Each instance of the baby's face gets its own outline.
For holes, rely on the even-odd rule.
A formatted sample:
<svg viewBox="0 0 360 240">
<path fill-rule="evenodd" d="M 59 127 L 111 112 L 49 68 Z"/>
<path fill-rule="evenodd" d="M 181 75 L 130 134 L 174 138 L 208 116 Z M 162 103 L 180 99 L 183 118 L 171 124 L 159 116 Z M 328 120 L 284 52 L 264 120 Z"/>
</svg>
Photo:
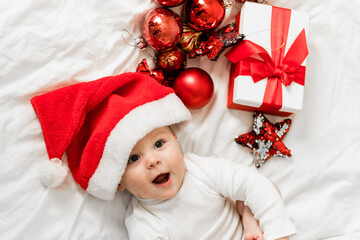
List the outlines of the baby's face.
<svg viewBox="0 0 360 240">
<path fill-rule="evenodd" d="M 123 190 L 126 189 L 134 195 L 141 198 L 148 199 L 171 199 L 178 191 L 182 184 L 185 172 L 185 166 L 182 154 L 175 135 L 171 131 L 170 127 L 163 127 L 155 129 L 138 142 L 133 149 L 130 155 L 128 164 L 119 186 L 119 190 Z"/>
</svg>

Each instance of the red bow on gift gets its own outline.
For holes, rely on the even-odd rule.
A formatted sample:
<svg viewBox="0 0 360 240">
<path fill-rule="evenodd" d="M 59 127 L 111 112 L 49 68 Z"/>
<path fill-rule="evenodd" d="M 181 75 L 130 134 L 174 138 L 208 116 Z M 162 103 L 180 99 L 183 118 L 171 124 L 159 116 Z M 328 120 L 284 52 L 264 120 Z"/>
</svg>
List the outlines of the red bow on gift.
<svg viewBox="0 0 360 240">
<path fill-rule="evenodd" d="M 301 65 L 308 54 L 305 31 L 302 30 L 279 65 L 276 65 L 271 57 L 265 49 L 259 45 L 247 40 L 245 40 L 229 51 L 227 57 L 232 63 L 241 62 L 241 75 L 251 75 L 254 82 L 257 82 L 265 78 L 274 77 L 279 78 L 286 87 L 294 81 L 304 86 L 305 72 L 305 67 Z M 262 59 L 262 60 L 252 57 L 258 54 Z"/>
<path fill-rule="evenodd" d="M 268 80 L 261 109 L 265 110 L 269 109 L 274 110 L 279 110 L 282 105 L 282 83 L 286 86 L 290 85 L 293 81 L 304 86 L 305 78 L 305 66 L 301 66 L 308 54 L 305 30 L 302 30 L 290 47 L 285 56 L 284 55 L 286 43 L 286 37 L 282 39 L 281 35 L 287 36 L 290 18 L 290 11 L 280 12 L 277 8 L 273 7 L 272 16 L 272 29 L 282 29 L 271 33 L 272 56 L 262 47 L 248 40 L 244 40 L 233 47 L 225 56 L 232 62 L 239 64 L 239 75 L 250 75 L 255 83 L 267 77 Z M 282 46 L 276 49 L 280 45 Z"/>
</svg>

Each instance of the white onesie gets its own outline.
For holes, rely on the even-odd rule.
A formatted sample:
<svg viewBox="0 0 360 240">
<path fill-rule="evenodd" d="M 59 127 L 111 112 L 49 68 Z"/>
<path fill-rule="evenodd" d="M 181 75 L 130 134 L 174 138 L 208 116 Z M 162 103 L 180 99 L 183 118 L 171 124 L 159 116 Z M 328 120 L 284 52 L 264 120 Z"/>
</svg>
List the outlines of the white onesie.
<svg viewBox="0 0 360 240">
<path fill-rule="evenodd" d="M 180 190 L 173 198 L 166 200 L 150 200 L 133 197 L 126 214 L 126 225 L 130 240 L 147 239 L 151 240 L 160 239 L 185 239 L 201 239 L 226 240 L 241 239 L 243 234 L 240 217 L 235 207 L 233 200 L 241 200 L 250 208 L 259 221 L 266 240 L 274 239 L 294 234 L 296 231 L 287 214 L 281 198 L 272 183 L 266 178 L 252 169 L 230 161 L 226 159 L 202 157 L 189 153 L 184 156 L 186 171 L 183 184 Z"/>
</svg>

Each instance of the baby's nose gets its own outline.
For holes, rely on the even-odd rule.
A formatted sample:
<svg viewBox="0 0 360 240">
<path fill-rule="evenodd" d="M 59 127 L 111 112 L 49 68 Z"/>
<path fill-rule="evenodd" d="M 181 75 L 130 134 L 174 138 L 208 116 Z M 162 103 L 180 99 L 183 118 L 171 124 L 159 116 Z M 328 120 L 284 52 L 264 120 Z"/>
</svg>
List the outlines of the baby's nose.
<svg viewBox="0 0 360 240">
<path fill-rule="evenodd" d="M 156 167 L 156 166 L 161 164 L 162 162 L 160 158 L 154 155 L 153 156 L 149 156 L 147 159 L 147 168 L 150 169 Z"/>
</svg>

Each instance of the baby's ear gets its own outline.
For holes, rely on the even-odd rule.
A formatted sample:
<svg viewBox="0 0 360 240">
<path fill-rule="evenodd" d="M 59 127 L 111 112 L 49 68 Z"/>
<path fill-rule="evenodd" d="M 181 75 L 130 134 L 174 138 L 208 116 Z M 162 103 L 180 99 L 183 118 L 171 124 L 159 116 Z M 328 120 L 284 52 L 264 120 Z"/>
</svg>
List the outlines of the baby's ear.
<svg viewBox="0 0 360 240">
<path fill-rule="evenodd" d="M 118 186 L 118 190 L 120 191 L 124 191 L 125 189 L 120 183 Z"/>
</svg>

